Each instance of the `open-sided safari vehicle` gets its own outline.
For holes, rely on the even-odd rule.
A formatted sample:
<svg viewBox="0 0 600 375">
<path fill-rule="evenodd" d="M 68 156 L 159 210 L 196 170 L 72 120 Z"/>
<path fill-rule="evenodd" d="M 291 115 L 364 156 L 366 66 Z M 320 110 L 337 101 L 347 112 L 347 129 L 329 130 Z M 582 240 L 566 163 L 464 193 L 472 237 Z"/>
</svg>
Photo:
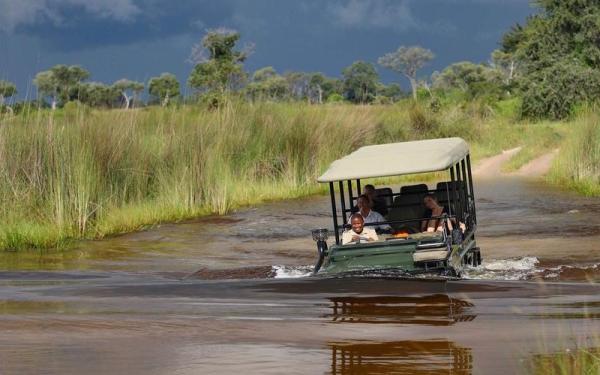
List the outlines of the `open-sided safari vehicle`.
<svg viewBox="0 0 600 375">
<path fill-rule="evenodd" d="M 332 163 L 327 171 L 317 180 L 321 183 L 329 183 L 335 242 L 329 249 L 327 245 L 328 229 L 313 229 L 313 238 L 317 243 L 319 257 L 314 272 L 331 274 L 350 271 L 373 270 L 397 270 L 408 273 L 432 272 L 453 276 L 459 276 L 465 265 L 480 265 L 481 257 L 475 236 L 477 224 L 469 148 L 462 138 L 447 138 L 366 146 Z M 365 227 L 387 224 L 392 228 L 385 233 L 380 233 L 377 241 L 342 244 L 342 234 L 344 230 L 351 230 L 347 220 L 355 209 L 357 198 L 361 193 L 361 179 L 425 173 L 447 171 L 448 177 L 430 187 L 426 184 L 404 185 L 397 192 L 388 187 L 376 189 L 377 197 L 384 202 L 388 211 L 384 222 L 365 223 Z M 423 199 L 428 194 L 434 194 L 439 204 L 445 206 L 447 213 L 430 219 L 437 219 L 446 224 L 450 221 L 455 225 L 443 225 L 441 230 L 432 232 L 422 232 L 422 222 L 426 220 Z"/>
</svg>

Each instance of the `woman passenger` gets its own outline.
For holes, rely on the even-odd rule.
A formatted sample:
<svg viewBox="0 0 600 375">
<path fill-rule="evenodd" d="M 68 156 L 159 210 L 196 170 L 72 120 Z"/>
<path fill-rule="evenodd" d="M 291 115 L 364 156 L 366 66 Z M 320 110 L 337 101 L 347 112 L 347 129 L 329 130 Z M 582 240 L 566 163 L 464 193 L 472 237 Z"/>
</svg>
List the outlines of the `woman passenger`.
<svg viewBox="0 0 600 375">
<path fill-rule="evenodd" d="M 436 195 L 431 193 L 424 196 L 424 201 L 423 201 L 426 208 L 425 215 L 424 217 L 430 219 L 421 221 L 421 232 L 428 232 L 443 231 L 444 220 L 440 217 L 445 214 L 448 214 L 448 210 L 446 206 L 441 206 L 438 201 Z M 447 220 L 448 229 L 451 231 L 453 228 L 452 224 L 452 220 Z"/>
</svg>

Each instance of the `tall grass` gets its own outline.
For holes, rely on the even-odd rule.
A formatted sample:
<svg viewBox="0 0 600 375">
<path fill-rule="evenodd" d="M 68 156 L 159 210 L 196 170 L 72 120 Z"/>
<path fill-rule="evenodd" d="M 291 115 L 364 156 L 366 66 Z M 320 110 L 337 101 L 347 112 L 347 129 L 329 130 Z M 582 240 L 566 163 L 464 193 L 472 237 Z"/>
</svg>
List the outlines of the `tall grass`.
<svg viewBox="0 0 600 375">
<path fill-rule="evenodd" d="M 565 140 L 548 176 L 549 181 L 554 183 L 577 191 L 586 195 L 600 195 L 600 118 L 597 112 L 589 110 L 583 112 L 573 121 L 569 125 L 569 131 Z"/>
<path fill-rule="evenodd" d="M 322 191 L 315 181 L 331 161 L 366 144 L 450 136 L 462 136 L 472 143 L 475 156 L 489 155 L 518 143 L 528 131 L 527 126 L 515 125 L 505 118 L 491 114 L 478 105 L 445 107 L 436 110 L 407 101 L 394 106 L 310 105 L 299 103 L 246 103 L 233 100 L 214 112 L 194 106 L 103 111 L 72 105 L 56 112 L 36 111 L 9 118 L 0 118 L 0 249 L 60 247 L 72 239 L 99 238 L 109 234 L 133 231 L 164 221 L 175 221 L 209 213 L 224 214 L 234 208 L 267 200 L 297 197 Z"/>
</svg>

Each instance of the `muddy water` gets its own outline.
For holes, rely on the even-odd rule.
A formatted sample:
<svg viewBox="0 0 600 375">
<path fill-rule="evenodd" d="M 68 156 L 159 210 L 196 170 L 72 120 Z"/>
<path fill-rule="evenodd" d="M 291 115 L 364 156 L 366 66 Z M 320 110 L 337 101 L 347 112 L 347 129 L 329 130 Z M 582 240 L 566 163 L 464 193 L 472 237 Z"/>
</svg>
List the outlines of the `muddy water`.
<svg viewBox="0 0 600 375">
<path fill-rule="evenodd" d="M 572 196 L 519 178 L 477 183 L 479 231 L 478 241 L 483 250 L 485 264 L 467 272 L 468 281 L 403 280 L 387 277 L 319 278 L 304 277 L 314 259 L 314 245 L 308 234 L 311 228 L 330 226 L 327 198 L 319 197 L 264 205 L 259 208 L 243 210 L 223 218 L 208 218 L 94 242 L 84 242 L 68 253 L 32 253 L 2 254 L 3 270 L 0 275 L 0 374 L 97 374 L 114 373 L 143 374 L 249 373 L 327 373 L 484 374 L 527 373 L 533 357 L 570 348 L 600 346 L 600 272 L 597 265 L 600 261 L 600 201 Z"/>
</svg>

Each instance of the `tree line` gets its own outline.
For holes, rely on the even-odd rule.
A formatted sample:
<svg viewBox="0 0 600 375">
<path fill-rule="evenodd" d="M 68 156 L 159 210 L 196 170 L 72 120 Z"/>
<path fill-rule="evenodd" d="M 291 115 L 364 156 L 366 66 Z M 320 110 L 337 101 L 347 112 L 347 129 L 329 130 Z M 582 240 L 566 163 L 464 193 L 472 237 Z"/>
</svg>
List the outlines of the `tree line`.
<svg viewBox="0 0 600 375">
<path fill-rule="evenodd" d="M 539 12 L 528 18 L 523 25 L 517 24 L 505 33 L 498 49 L 491 54 L 489 61 L 483 63 L 457 62 L 427 77 L 419 77 L 419 71 L 436 57 L 433 52 L 420 46 L 400 46 L 397 50 L 385 54 L 376 61 L 379 66 L 392 71 L 408 80 L 413 100 L 425 98 L 433 105 L 442 99 L 452 97 L 468 100 L 477 99 L 491 101 L 513 98 L 521 100 L 521 114 L 531 117 L 565 118 L 579 103 L 597 100 L 600 95 L 600 6 L 596 0 L 534 0 Z M 90 72 L 79 66 L 59 65 L 37 74 L 34 80 L 40 102 L 54 109 L 74 100 L 96 107 L 115 108 L 128 108 L 148 104 L 168 105 L 175 100 L 202 101 L 217 107 L 226 95 L 236 94 L 249 100 L 287 101 L 303 100 L 313 104 L 344 101 L 361 104 L 394 102 L 407 95 L 397 83 L 385 84 L 381 82 L 376 64 L 359 60 L 342 70 L 340 77 L 328 77 L 322 73 L 290 72 L 279 74 L 272 66 L 264 67 L 250 74 L 245 71 L 244 63 L 249 56 L 249 50 L 239 47 L 240 34 L 233 29 L 210 30 L 192 50 L 191 60 L 194 66 L 187 82 L 194 94 L 182 99 L 180 84 L 173 74 L 165 73 L 151 79 L 146 83 L 123 79 L 110 84 L 89 81 Z M 0 80 L 0 106 L 6 107 L 5 100 L 17 94 L 17 87 L 12 83 Z M 147 90 L 149 100 L 144 104 L 141 95 Z"/>
</svg>

